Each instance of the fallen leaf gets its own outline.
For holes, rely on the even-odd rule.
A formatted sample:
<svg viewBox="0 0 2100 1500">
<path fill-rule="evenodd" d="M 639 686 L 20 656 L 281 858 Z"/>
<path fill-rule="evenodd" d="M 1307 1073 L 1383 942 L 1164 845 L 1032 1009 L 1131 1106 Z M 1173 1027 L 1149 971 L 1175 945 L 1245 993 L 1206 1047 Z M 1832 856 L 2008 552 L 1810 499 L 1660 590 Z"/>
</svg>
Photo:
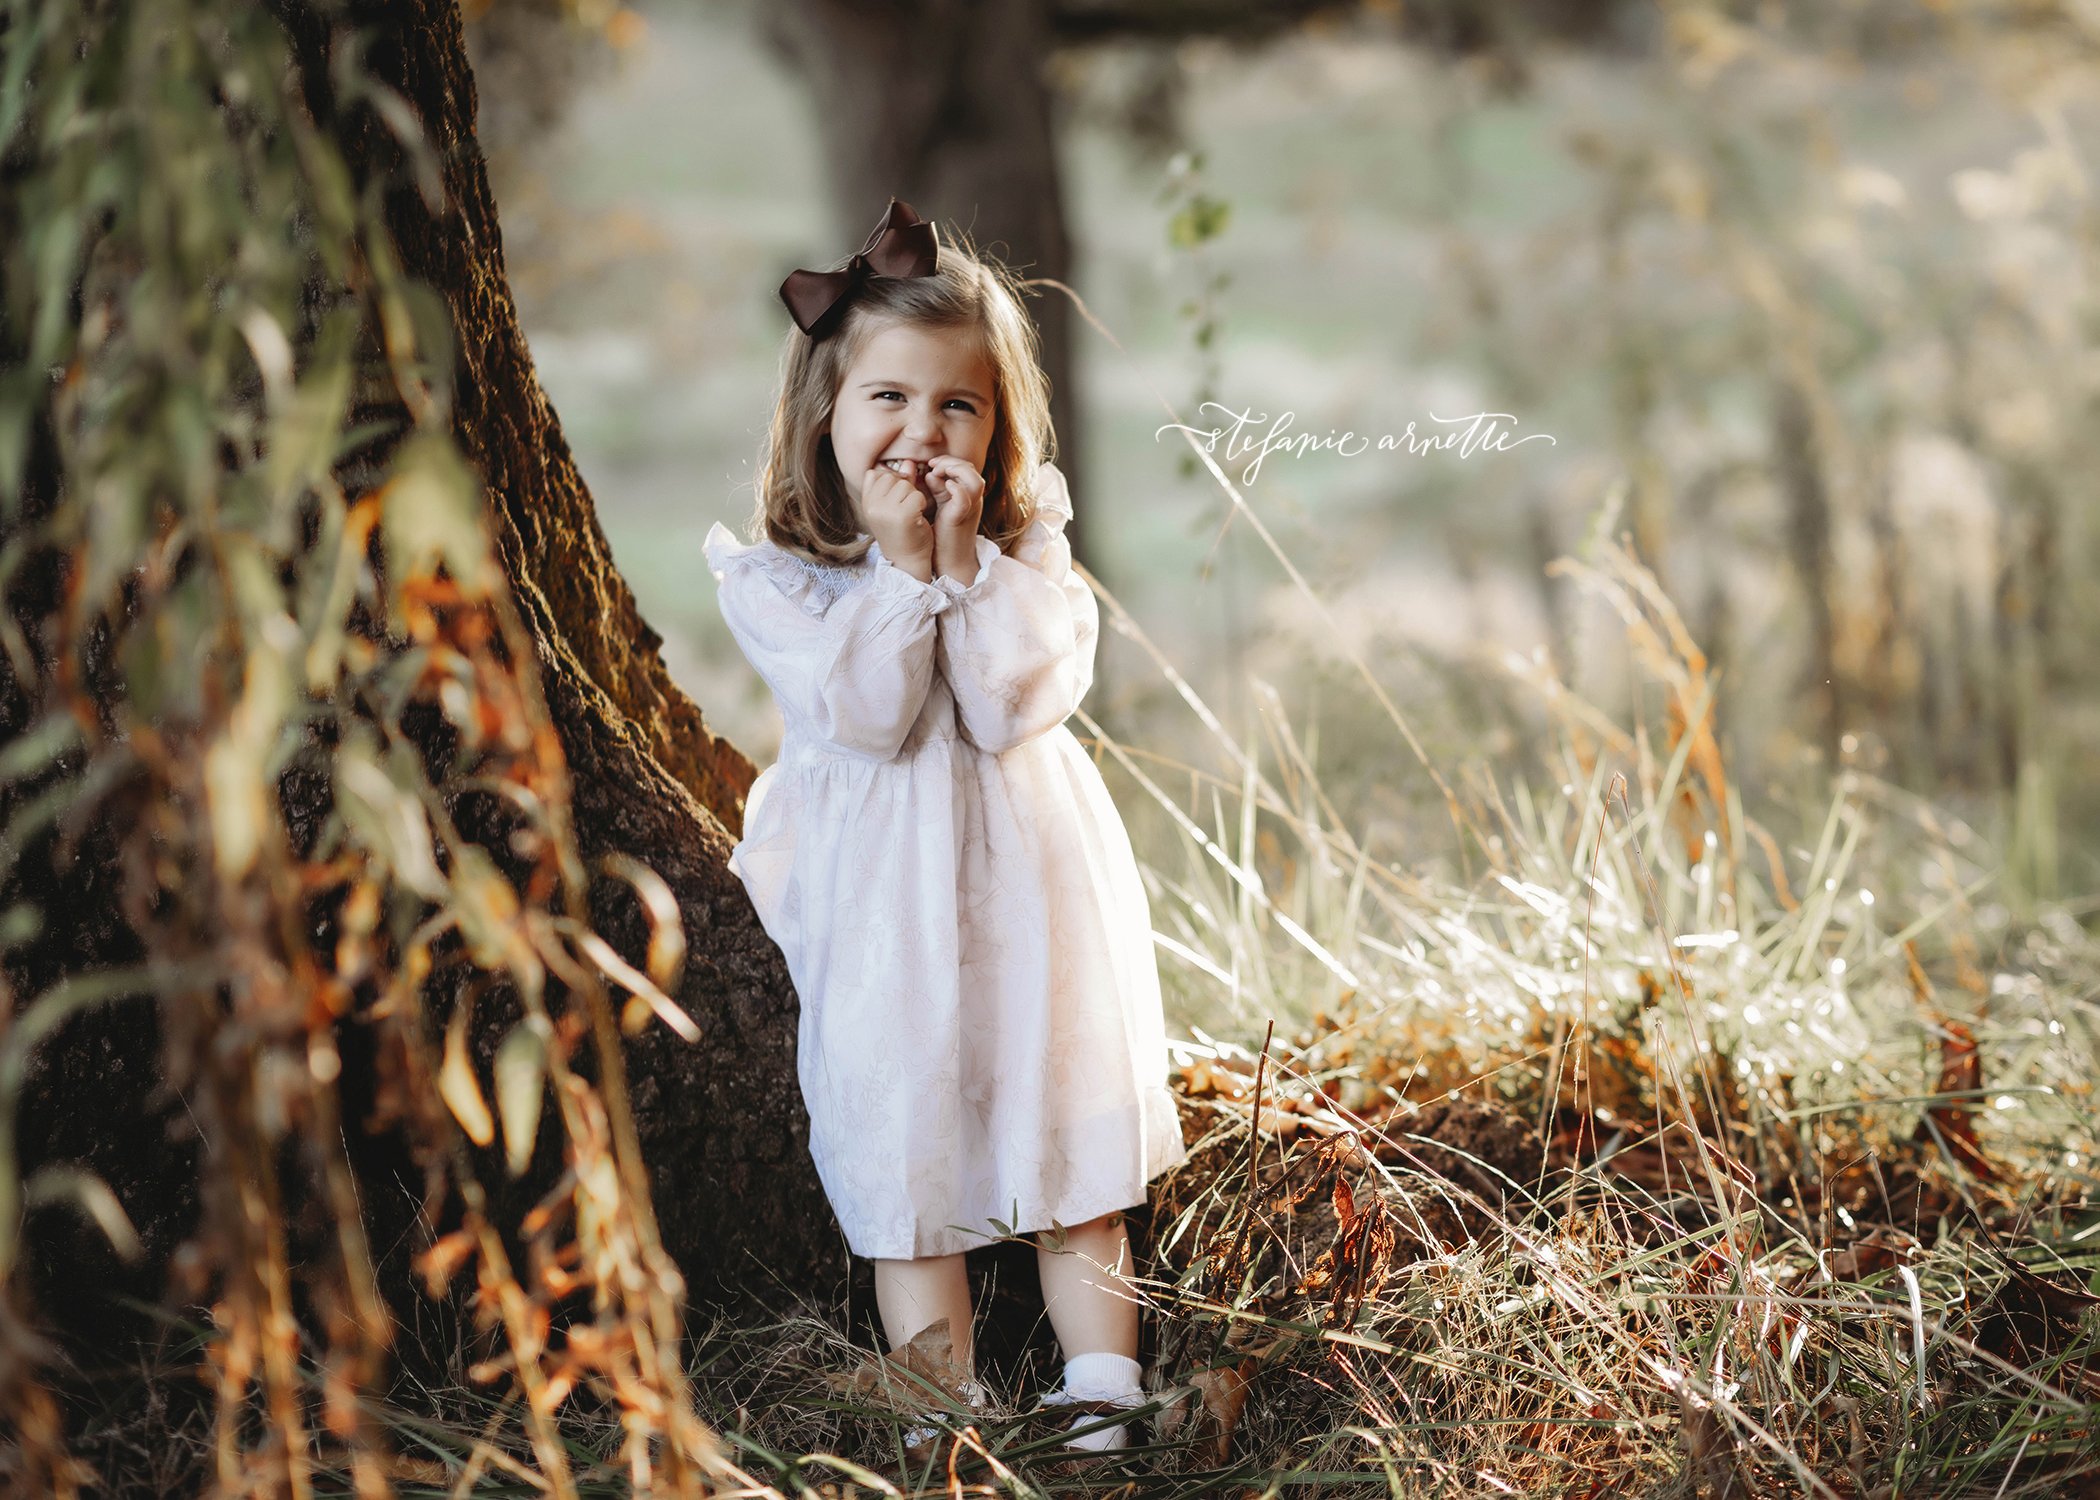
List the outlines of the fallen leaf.
<svg viewBox="0 0 2100 1500">
<path fill-rule="evenodd" d="M 2055 1282 L 2001 1255 L 1997 1258 L 2010 1274 L 1978 1315 L 1976 1343 L 2024 1367 L 2054 1360 L 2077 1334 L 2087 1313 L 2100 1303 L 2100 1298 L 2080 1287 Z"/>
<path fill-rule="evenodd" d="M 1189 1380 L 1195 1396 L 1165 1407 L 1157 1418 L 1161 1437 L 1172 1438 L 1188 1419 L 1194 1417 L 1197 1425 L 1190 1436 L 1193 1441 L 1207 1442 L 1206 1461 L 1220 1466 L 1228 1460 L 1231 1440 L 1244 1409 L 1251 1378 L 1260 1361 L 1244 1357 L 1232 1363 L 1196 1372 Z"/>
<path fill-rule="evenodd" d="M 1973 1033 L 1966 1025 L 1938 1014 L 1932 985 L 1917 957 L 1914 944 L 1905 943 L 1908 973 L 1915 1000 L 1944 1038 L 1941 1045 L 1941 1070 L 1936 1093 L 1962 1095 L 1930 1105 L 1915 1131 L 1914 1140 L 1932 1141 L 1935 1127 L 1960 1165 L 1985 1181 L 1996 1181 L 2001 1174 L 1983 1153 L 1971 1116 L 1983 1085 L 1980 1056 Z"/>
<path fill-rule="evenodd" d="M 1942 1019 L 1938 1023 L 1946 1038 L 1941 1047 L 1942 1064 L 1937 1093 L 1965 1095 L 1933 1104 L 1927 1109 L 1927 1117 L 1946 1140 L 1951 1152 L 1964 1168 L 1986 1181 L 1996 1180 L 2000 1174 L 1982 1150 L 1972 1118 L 1982 1084 L 1980 1057 L 1973 1034 L 1963 1023 Z M 1931 1131 L 1922 1121 L 1915 1134 L 1918 1140 L 1931 1140 Z"/>
<path fill-rule="evenodd" d="M 870 1399 L 884 1409 L 903 1415 L 923 1414 L 936 1390 L 952 1399 L 958 1411 L 966 1406 L 960 1386 L 971 1373 L 954 1362 L 949 1320 L 943 1316 L 889 1354 L 869 1354 L 851 1371 L 827 1375 L 827 1384 L 834 1392 Z"/>
<path fill-rule="evenodd" d="M 1902 1231 L 1889 1226 L 1877 1226 L 1847 1249 L 1830 1254 L 1824 1262 L 1831 1275 L 1838 1280 L 1858 1281 L 1894 1266 L 1901 1260 L 1908 1260 L 1918 1250 L 1918 1241 Z"/>
</svg>

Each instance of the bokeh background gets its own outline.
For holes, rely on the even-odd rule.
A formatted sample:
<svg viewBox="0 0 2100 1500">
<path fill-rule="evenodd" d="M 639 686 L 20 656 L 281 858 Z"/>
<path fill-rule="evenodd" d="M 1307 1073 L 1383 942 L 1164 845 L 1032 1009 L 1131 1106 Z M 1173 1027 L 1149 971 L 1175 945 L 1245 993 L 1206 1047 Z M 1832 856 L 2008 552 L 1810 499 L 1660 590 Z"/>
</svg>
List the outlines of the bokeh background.
<svg viewBox="0 0 2100 1500">
<path fill-rule="evenodd" d="M 1253 755 L 1288 721 L 1339 816 L 1398 866 L 1450 856 L 1439 793 L 1350 658 L 1362 660 L 1443 773 L 1538 774 L 1537 746 L 1588 712 L 1621 719 L 1641 710 L 1638 648 L 1608 600 L 1550 564 L 1619 537 L 1653 572 L 1712 668 L 1717 734 L 1744 802 L 1779 821 L 1798 802 L 1806 844 L 1845 766 L 1926 798 L 1994 876 L 1985 903 L 2090 913 L 2100 808 L 2096 579 L 2094 77 L 2100 5 L 1895 4 L 1339 7 L 1260 30 L 1154 36 L 1111 24 L 1043 53 L 1084 321 L 1075 346 L 1084 559 L 1138 627 Z M 818 111 L 833 106 L 767 35 L 751 3 L 520 4 L 483 7 L 471 31 L 512 279 L 533 352 L 616 553 L 682 684 L 761 765 L 777 748 L 778 717 L 721 624 L 699 541 L 716 520 L 743 530 L 786 317 L 773 289 L 791 266 L 834 264 L 874 221 L 837 222 L 827 196 Z M 1501 411 L 1512 436 L 1551 435 L 1504 451 L 1272 455 L 1241 492 L 1303 585 L 1172 432 L 1207 399 L 1323 433 L 1441 432 L 1435 418 Z M 1134 638 L 1108 633 L 1089 713 L 1153 767 L 1229 774 L 1181 695 Z M 1150 813 L 1107 766 L 1141 840 Z M 932 202 L 920 211 L 968 227 L 971 205 Z"/>
</svg>

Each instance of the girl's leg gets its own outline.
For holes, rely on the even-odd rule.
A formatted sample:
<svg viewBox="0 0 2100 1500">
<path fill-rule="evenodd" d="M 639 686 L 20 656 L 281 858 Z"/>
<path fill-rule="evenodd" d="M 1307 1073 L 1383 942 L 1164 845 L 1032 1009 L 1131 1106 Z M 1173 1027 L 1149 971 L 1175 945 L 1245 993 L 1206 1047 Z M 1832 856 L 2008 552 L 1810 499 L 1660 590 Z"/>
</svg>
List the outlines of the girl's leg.
<svg viewBox="0 0 2100 1500">
<path fill-rule="evenodd" d="M 1069 1230 L 1064 1250 L 1054 1252 L 1038 1238 L 1038 1265 L 1048 1313 L 1066 1361 L 1062 1387 L 1044 1398 L 1047 1406 L 1080 1401 L 1109 1401 L 1126 1407 L 1142 1404 L 1141 1370 L 1136 1359 L 1140 1310 L 1129 1277 L 1133 1261 L 1121 1212 L 1117 1210 Z M 1128 1446 L 1128 1424 L 1106 1423 L 1100 1416 L 1082 1415 L 1073 1422 L 1069 1446 L 1097 1451 Z"/>
<path fill-rule="evenodd" d="M 1038 1266 L 1047 1312 L 1066 1360 L 1086 1353 L 1109 1353 L 1135 1360 L 1138 1345 L 1139 1307 L 1135 1290 L 1127 1279 L 1133 1267 L 1122 1211 L 1115 1211 L 1068 1230 L 1063 1252 L 1053 1252 L 1038 1238 Z"/>
<path fill-rule="evenodd" d="M 944 1316 L 949 1320 L 952 1361 L 965 1376 L 974 1372 L 973 1310 L 964 1254 L 960 1253 L 914 1259 L 878 1259 L 874 1261 L 878 1309 L 892 1352 L 902 1348 L 912 1337 Z"/>
</svg>

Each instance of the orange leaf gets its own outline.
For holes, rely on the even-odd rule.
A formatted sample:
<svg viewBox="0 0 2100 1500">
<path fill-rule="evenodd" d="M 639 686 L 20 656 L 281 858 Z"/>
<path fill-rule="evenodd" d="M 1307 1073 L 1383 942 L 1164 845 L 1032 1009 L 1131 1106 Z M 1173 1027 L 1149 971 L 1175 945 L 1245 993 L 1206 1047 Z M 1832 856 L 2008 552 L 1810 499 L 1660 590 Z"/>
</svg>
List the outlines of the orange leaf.
<svg viewBox="0 0 2100 1500">
<path fill-rule="evenodd" d="M 414 1270 L 423 1277 L 431 1298 L 440 1297 L 452 1278 L 473 1253 L 474 1239 L 467 1231 L 461 1230 L 442 1236 L 413 1260 Z"/>
</svg>

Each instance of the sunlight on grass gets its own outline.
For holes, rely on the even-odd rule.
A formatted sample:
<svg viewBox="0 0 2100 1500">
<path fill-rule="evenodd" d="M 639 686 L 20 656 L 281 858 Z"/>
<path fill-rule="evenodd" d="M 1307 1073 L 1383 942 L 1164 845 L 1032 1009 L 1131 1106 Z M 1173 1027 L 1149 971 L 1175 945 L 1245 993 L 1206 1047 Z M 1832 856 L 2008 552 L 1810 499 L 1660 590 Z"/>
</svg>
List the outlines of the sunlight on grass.
<svg viewBox="0 0 2100 1500">
<path fill-rule="evenodd" d="M 1209 998 L 1172 1051 L 1190 1161 L 1154 1182 L 1139 1271 L 1157 1344 L 1137 1448 L 1081 1461 L 1052 1455 L 1059 1433 L 990 1370 L 991 1408 L 972 1413 L 922 1381 L 889 1382 L 832 1308 L 786 1307 L 770 1322 L 695 1331 L 690 1375 L 700 1404 L 760 1494 L 1052 1494 L 1149 1471 L 1160 1495 L 1626 1494 L 1677 1484 L 1688 1493 L 2022 1493 L 2092 1472 L 2100 1218 L 2090 1208 L 2097 954 L 2076 921 L 2052 912 L 2030 931 L 1994 929 L 1976 903 L 1996 867 L 1981 839 L 1892 785 L 1845 770 L 1812 807 L 1753 807 L 1727 776 L 1705 660 L 1655 582 L 1623 546 L 1603 540 L 1564 569 L 1618 610 L 1648 681 L 1649 718 L 1624 724 L 1519 662 L 1558 726 L 1521 766 L 1448 775 L 1429 763 L 1400 709 L 1357 661 L 1393 727 L 1393 769 L 1449 821 L 1448 847 L 1400 864 L 1352 834 L 1273 691 L 1260 696 L 1265 744 L 1239 741 L 1098 581 L 1104 617 L 1186 705 L 1196 731 L 1172 750 L 1119 743 L 1082 711 L 1075 721 L 1170 834 L 1141 848 L 1163 970 Z M 517 1415 L 464 1388 L 374 1407 L 408 1455 L 393 1472 L 402 1494 L 526 1494 L 535 1486 Z M 621 1424 L 573 1398 L 560 1413 L 581 1493 L 617 1478 Z M 933 1406 L 955 1429 L 931 1461 L 909 1463 L 899 1434 Z"/>
<path fill-rule="evenodd" d="M 1452 847 L 1403 871 L 1352 836 L 1271 693 L 1263 699 L 1268 748 L 1238 741 L 1100 584 L 1104 616 L 1188 706 L 1197 734 L 1172 752 L 1120 743 L 1078 714 L 1098 753 L 1163 814 L 1173 837 L 1143 851 L 1163 965 L 1209 992 L 1206 1021 L 1173 1045 L 1191 1161 L 1154 1184 L 1143 1286 L 1160 1334 L 1148 1445 L 1122 1461 L 1163 1475 L 1156 1494 L 1619 1494 L 1679 1483 L 1690 1493 L 2018 1492 L 2094 1470 L 2091 1280 L 2100 1274 L 2100 1218 L 2089 1210 L 2096 954 L 2074 921 L 2051 918 L 2036 932 L 1991 931 L 1972 902 L 1991 881 L 1992 851 L 1898 788 L 1847 770 L 1813 808 L 1747 808 L 1707 727 L 1715 695 L 1702 658 L 1668 601 L 1630 553 L 1607 541 L 1569 570 L 1617 607 L 1651 681 L 1654 722 L 1618 724 L 1526 666 L 1561 726 L 1525 767 L 1445 778 L 1366 669 L 1363 686 L 1391 715 L 1396 767 L 1452 819 Z M 926 1474 L 896 1468 L 903 1410 L 839 1397 L 822 1372 L 869 1356 L 820 1319 L 800 1317 L 764 1330 L 718 1330 L 696 1383 L 768 1458 L 783 1493 L 815 1480 L 833 1455 L 885 1469 L 881 1492 L 1048 1493 L 1045 1432 L 1011 1391 L 987 1414 L 954 1413 L 958 1434 Z M 834 1466 L 817 1493 L 855 1493 Z"/>
<path fill-rule="evenodd" d="M 692 1339 L 691 1388 L 758 1494 L 1050 1494 L 1135 1469 L 1169 1495 L 1622 1494 L 1675 1485 L 1688 1493 L 2022 1493 L 2093 1473 L 2100 1220 L 2090 1206 L 2098 953 L 2067 910 L 2020 928 L 1987 893 L 2002 861 L 1976 832 L 1879 777 L 1842 767 L 1808 803 L 1744 795 L 1716 734 L 1717 680 L 1671 600 L 1608 523 L 1555 570 L 1616 614 L 1638 676 L 1629 717 L 1582 699 L 1536 657 L 1503 664 L 1551 726 L 1509 763 L 1445 768 L 1230 477 L 1198 451 L 1221 493 L 1298 591 L 1390 731 L 1381 789 L 1427 810 L 1407 851 L 1375 845 L 1317 773 L 1317 723 L 1293 724 L 1274 688 L 1256 683 L 1257 734 L 1236 736 L 1127 609 L 1092 577 L 1107 627 L 1187 711 L 1187 735 L 1127 744 L 1076 713 L 1139 837 L 1163 976 L 1190 1025 L 1171 1045 L 1189 1162 L 1156 1180 L 1137 1241 L 1152 1353 L 1139 1448 L 1073 1461 L 1011 1372 L 981 1369 L 993 1402 L 974 1412 L 867 1351 L 834 1307 L 784 1306 L 765 1324 L 711 1327 Z M 534 1459 L 516 1415 L 459 1392 L 421 1392 L 381 1415 L 412 1456 L 403 1493 L 524 1493 Z M 559 1413 L 580 1486 L 615 1477 L 623 1430 L 577 1395 Z M 954 1433 L 914 1465 L 900 1434 L 937 1407 Z"/>
</svg>

